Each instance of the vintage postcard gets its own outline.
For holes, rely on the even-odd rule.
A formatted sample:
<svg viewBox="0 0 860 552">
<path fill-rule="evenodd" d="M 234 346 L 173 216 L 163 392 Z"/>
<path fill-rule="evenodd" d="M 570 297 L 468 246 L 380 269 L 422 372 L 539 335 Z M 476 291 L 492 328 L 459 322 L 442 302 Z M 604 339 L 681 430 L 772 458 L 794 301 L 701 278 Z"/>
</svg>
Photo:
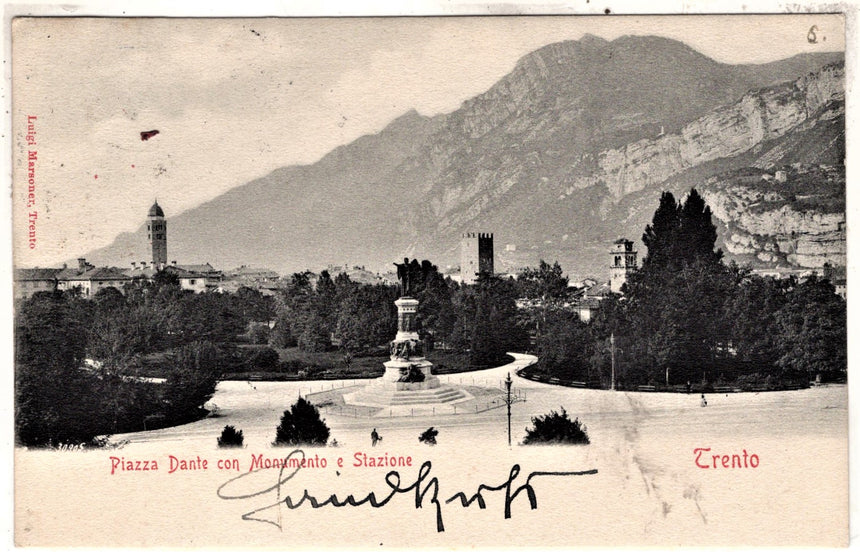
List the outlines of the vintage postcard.
<svg viewBox="0 0 860 552">
<path fill-rule="evenodd" d="M 14 539 L 18 546 L 423 548 L 625 546 L 847 546 L 849 539 L 846 163 L 846 16 L 837 12 L 772 15 L 275 18 L 14 17 L 11 26 L 12 232 L 15 354 Z"/>
</svg>

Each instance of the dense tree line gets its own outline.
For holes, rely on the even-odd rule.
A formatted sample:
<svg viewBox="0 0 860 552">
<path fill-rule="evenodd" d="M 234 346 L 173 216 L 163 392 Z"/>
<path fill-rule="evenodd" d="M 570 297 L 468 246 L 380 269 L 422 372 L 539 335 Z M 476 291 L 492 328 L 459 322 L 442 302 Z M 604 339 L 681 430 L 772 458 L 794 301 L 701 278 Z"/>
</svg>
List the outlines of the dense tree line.
<svg viewBox="0 0 860 552">
<path fill-rule="evenodd" d="M 683 202 L 677 202 L 671 193 L 665 192 L 642 238 L 648 250 L 641 267 L 629 280 L 622 295 L 604 299 L 592 324 L 582 324 L 571 312 L 553 307 L 566 297 L 559 287 L 548 295 L 556 299 L 544 302 L 540 315 L 544 327 L 536 339 L 541 370 L 552 376 L 607 386 L 610 378 L 610 336 L 615 336 L 618 383 L 622 386 L 649 385 L 667 386 L 693 384 L 737 383 L 747 385 L 804 383 L 817 376 L 833 379 L 844 377 L 847 361 L 846 304 L 828 280 L 814 276 L 801 281 L 794 277 L 781 280 L 753 275 L 749 269 L 722 262 L 722 252 L 715 248 L 717 235 L 708 206 L 694 189 Z M 558 280 L 550 271 L 542 270 L 547 281 Z"/>
<path fill-rule="evenodd" d="M 129 285 L 123 294 L 112 287 L 98 291 L 92 300 L 83 299 L 74 291 L 39 292 L 17 305 L 15 323 L 16 363 L 16 437 L 21 444 L 36 446 L 91 443 L 96 436 L 183 423 L 204 414 L 203 405 L 211 398 L 220 374 L 237 361 L 234 342 L 251 320 L 269 319 L 271 309 L 257 292 L 245 291 L 235 294 L 195 294 L 181 290 L 175 278 L 157 277 L 154 282 Z M 154 371 L 165 377 L 164 383 L 154 383 L 138 376 Z"/>
<path fill-rule="evenodd" d="M 306 351 L 321 351 L 338 347 L 350 355 L 370 354 L 375 351 L 387 354 L 389 344 L 397 330 L 397 310 L 394 302 L 401 295 L 398 286 L 380 284 L 372 285 L 353 283 L 346 274 L 339 274 L 334 280 L 324 270 L 312 286 L 310 273 L 296 273 L 275 300 L 276 323 L 271 333 L 271 345 L 278 347 L 297 346 Z M 506 351 L 521 350 L 527 346 L 528 337 L 516 307 L 516 300 L 519 292 L 515 282 L 484 275 L 475 286 L 461 286 L 440 274 L 436 266 L 428 261 L 412 260 L 407 266 L 410 273 L 410 295 L 419 300 L 419 308 L 416 319 L 418 333 L 429 349 L 438 343 L 469 354 L 471 365 L 487 365 L 504 361 Z"/>
</svg>

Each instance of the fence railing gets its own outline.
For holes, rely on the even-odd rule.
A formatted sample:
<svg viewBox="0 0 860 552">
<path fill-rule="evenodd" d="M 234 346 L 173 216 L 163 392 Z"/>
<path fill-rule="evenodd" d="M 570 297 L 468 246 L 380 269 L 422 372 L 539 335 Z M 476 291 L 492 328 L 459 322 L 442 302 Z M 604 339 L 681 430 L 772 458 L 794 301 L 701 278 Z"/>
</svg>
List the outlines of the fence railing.
<svg viewBox="0 0 860 552">
<path fill-rule="evenodd" d="M 387 418 L 410 417 L 434 415 L 459 415 L 478 414 L 506 406 L 505 401 L 500 398 L 494 400 L 473 402 L 469 401 L 454 405 L 441 404 L 432 406 L 424 405 L 415 407 L 391 406 L 386 406 L 378 408 L 344 405 L 324 405 L 319 407 L 323 414 L 331 414 L 348 417 L 359 418 L 379 417 Z M 516 395 L 512 394 L 512 403 L 519 402 L 525 402 L 526 398 L 524 393 Z"/>
</svg>

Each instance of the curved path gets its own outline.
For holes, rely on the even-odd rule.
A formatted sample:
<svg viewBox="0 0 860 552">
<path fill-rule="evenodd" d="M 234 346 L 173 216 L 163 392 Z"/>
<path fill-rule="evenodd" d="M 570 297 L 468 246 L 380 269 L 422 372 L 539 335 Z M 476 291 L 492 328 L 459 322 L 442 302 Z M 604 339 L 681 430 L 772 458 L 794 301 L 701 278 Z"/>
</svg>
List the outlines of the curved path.
<svg viewBox="0 0 860 552">
<path fill-rule="evenodd" d="M 526 388 L 546 387 L 548 384 L 532 381 L 518 376 L 518 371 L 537 362 L 538 357 L 530 354 L 516 353 L 506 353 L 515 360 L 505 365 L 478 371 L 451 374 L 438 376 L 442 384 L 459 385 L 479 385 L 493 387 L 501 386 L 509 373 L 514 381 L 513 387 Z"/>
</svg>

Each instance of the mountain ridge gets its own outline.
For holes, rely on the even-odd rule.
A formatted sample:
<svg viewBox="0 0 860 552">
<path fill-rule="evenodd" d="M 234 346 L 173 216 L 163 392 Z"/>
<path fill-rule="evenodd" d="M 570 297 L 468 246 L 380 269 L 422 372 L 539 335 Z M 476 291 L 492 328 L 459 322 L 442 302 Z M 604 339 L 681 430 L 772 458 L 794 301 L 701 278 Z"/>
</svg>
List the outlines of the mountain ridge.
<svg viewBox="0 0 860 552">
<path fill-rule="evenodd" d="M 622 190 L 595 177 L 601 166 L 600 152 L 625 149 L 643 140 L 666 139 L 695 121 L 781 81 L 787 90 L 807 74 L 843 57 L 840 53 L 803 55 L 758 66 L 721 64 L 670 38 L 628 36 L 609 41 L 594 37 L 547 45 L 522 57 L 508 75 L 452 112 L 429 117 L 410 109 L 379 131 L 333 149 L 314 164 L 283 167 L 169 219 L 169 256 L 185 262 L 209 261 L 218 266 L 263 265 L 286 272 L 335 264 L 358 264 L 383 267 L 406 254 L 428 258 L 440 265 L 456 264 L 459 234 L 467 230 L 495 231 L 500 267 L 534 264 L 538 257 L 557 259 L 572 273 L 602 276 L 598 255 L 580 255 L 580 251 L 598 251 L 601 235 L 608 242 L 622 234 L 638 239 L 643 228 L 632 228 L 626 218 L 595 224 L 592 211 L 615 218 L 618 210 L 608 199 L 623 204 L 624 197 L 661 184 L 653 177 L 639 190 Z M 147 258 L 145 236 L 139 232 L 120 235 L 111 246 L 86 254 L 95 263 L 115 264 Z M 505 252 L 504 243 L 517 244 L 517 252 Z M 569 191 L 566 202 L 559 198 L 560 190 Z"/>
</svg>

